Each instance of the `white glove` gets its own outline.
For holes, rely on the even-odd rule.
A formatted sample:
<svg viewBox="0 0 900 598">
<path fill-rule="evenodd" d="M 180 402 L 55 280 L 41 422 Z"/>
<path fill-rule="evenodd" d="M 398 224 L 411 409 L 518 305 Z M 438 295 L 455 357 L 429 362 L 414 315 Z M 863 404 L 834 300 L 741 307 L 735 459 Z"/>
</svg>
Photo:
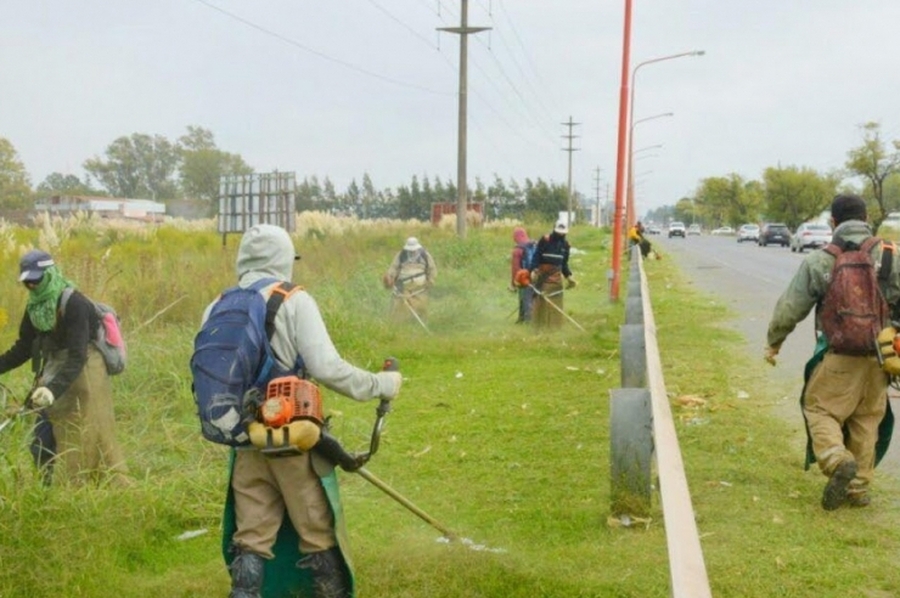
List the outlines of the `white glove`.
<svg viewBox="0 0 900 598">
<path fill-rule="evenodd" d="M 41 409 L 49 407 L 53 404 L 55 398 L 51 390 L 44 386 L 36 388 L 32 391 L 30 398 L 33 405 L 37 408 Z"/>
<path fill-rule="evenodd" d="M 388 385 L 391 390 L 387 390 L 381 394 L 381 398 L 392 400 L 398 396 L 402 383 L 402 374 L 398 371 L 386 371 L 376 374 L 379 376 L 388 379 Z"/>
</svg>

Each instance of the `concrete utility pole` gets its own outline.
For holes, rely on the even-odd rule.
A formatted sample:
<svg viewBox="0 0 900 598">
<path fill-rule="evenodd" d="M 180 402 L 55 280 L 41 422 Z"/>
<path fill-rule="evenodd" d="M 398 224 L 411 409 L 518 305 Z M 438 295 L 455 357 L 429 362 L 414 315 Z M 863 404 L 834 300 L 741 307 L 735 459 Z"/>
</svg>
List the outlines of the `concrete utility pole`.
<svg viewBox="0 0 900 598">
<path fill-rule="evenodd" d="M 437 30 L 458 34 L 460 38 L 459 105 L 458 128 L 458 161 L 457 184 L 458 189 L 457 208 L 457 233 L 460 238 L 466 238 L 466 215 L 468 199 L 467 190 L 466 154 L 467 140 L 466 134 L 467 130 L 467 54 L 468 48 L 467 35 L 491 29 L 490 27 L 468 27 L 468 0 L 461 0 L 461 22 L 460 27 L 441 27 Z"/>
<path fill-rule="evenodd" d="M 579 137 L 572 134 L 573 127 L 582 124 L 573 122 L 571 115 L 568 121 L 560 124 L 568 127 L 568 134 L 561 137 L 568 139 L 568 147 L 561 150 L 568 152 L 568 173 L 567 196 L 567 223 L 570 229 L 573 223 L 572 186 L 572 153 L 579 150 L 572 147 L 573 139 Z"/>
</svg>

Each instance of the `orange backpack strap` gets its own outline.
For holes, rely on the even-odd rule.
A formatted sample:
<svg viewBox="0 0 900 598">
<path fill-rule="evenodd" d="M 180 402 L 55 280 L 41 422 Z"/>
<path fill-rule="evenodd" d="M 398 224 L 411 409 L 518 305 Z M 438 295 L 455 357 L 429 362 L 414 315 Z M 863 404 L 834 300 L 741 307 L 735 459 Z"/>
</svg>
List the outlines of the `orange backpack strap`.
<svg viewBox="0 0 900 598">
<path fill-rule="evenodd" d="M 278 311 L 283 302 L 287 300 L 291 295 L 303 289 L 303 287 L 289 282 L 282 282 L 273 288 L 266 304 L 266 321 L 265 325 L 267 337 L 271 339 L 275 329 L 275 318 Z"/>
</svg>

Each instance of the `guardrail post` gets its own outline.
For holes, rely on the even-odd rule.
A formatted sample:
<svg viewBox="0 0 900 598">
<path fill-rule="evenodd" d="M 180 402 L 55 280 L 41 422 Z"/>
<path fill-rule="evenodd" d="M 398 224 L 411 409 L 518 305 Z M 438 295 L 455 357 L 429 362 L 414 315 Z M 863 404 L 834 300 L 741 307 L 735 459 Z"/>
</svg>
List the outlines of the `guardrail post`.
<svg viewBox="0 0 900 598">
<path fill-rule="evenodd" d="M 621 388 L 646 388 L 647 374 L 647 365 L 644 329 L 643 325 L 628 324 L 620 327 L 620 350 Z"/>
<path fill-rule="evenodd" d="M 614 515 L 624 514 L 640 516 L 649 514 L 651 503 L 651 467 L 653 450 L 651 397 L 647 389 L 633 388 L 611 389 L 610 403 L 611 481 L 611 510 Z"/>
<path fill-rule="evenodd" d="M 644 323 L 641 270 L 641 256 L 636 245 L 631 247 L 631 263 L 625 311 L 625 325 L 620 327 L 620 351 L 621 389 L 611 390 L 610 405 L 611 510 L 614 515 L 625 514 L 639 516 L 648 514 L 651 506 L 651 471 L 653 454 L 652 413 L 651 395 L 647 389 L 647 361 Z"/>
</svg>

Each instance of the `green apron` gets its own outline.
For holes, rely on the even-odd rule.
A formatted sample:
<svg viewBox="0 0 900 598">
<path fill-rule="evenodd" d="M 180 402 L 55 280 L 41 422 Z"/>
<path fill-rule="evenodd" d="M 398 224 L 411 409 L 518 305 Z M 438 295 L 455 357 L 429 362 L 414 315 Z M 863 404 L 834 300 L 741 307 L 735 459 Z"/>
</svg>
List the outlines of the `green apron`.
<svg viewBox="0 0 900 598">
<path fill-rule="evenodd" d="M 313 596 L 312 579 L 308 570 L 297 568 L 297 562 L 304 556 L 299 550 L 299 536 L 285 513 L 273 547 L 274 558 L 265 561 L 262 594 L 263 598 L 308 598 Z M 355 596 L 355 584 L 352 565 L 347 548 L 348 544 L 336 473 L 335 469 L 313 456 L 314 469 L 319 475 L 334 517 L 335 531 L 339 547 L 347 567 L 351 596 Z M 235 450 L 232 450 L 229 461 L 229 482 L 223 517 L 222 551 L 226 564 L 230 566 L 234 556 L 230 551 L 233 536 L 236 530 L 236 522 L 234 504 L 234 496 L 231 486 L 231 480 L 234 464 Z"/>
<path fill-rule="evenodd" d="M 800 397 L 800 407 L 803 414 L 807 440 L 804 469 L 809 470 L 812 464 L 815 464 L 817 460 L 813 451 L 812 440 L 805 414 L 802 409 L 807 384 L 815 368 L 823 359 L 828 347 L 827 340 L 823 334 L 819 334 L 813 355 L 804 367 L 804 385 Z M 885 414 L 878 428 L 878 437 L 875 448 L 875 465 L 877 466 L 889 448 L 894 425 L 894 418 L 890 402 L 888 399 Z M 849 435 L 848 429 L 845 423 L 842 429 L 845 443 Z"/>
</svg>

